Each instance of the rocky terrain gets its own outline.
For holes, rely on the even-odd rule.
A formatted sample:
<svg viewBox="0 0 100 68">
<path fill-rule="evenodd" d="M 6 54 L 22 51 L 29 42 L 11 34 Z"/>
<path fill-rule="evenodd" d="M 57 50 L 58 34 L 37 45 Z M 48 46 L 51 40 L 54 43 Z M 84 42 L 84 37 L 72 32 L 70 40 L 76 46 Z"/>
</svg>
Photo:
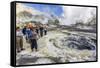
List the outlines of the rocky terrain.
<svg viewBox="0 0 100 68">
<path fill-rule="evenodd" d="M 17 54 L 17 65 L 21 64 L 19 65 L 34 64 L 43 64 L 54 63 L 73 62 L 88 61 L 95 61 L 96 59 L 96 43 L 94 40 L 90 39 L 93 38 L 92 36 L 94 36 L 94 39 L 96 40 L 95 37 L 97 35 L 93 34 L 85 33 L 88 35 L 81 34 L 81 35 L 77 32 L 73 34 L 73 32 L 71 33 L 70 31 L 70 33 L 67 31 L 59 31 L 55 30 L 57 31 L 49 31 L 47 35 L 42 37 L 43 38 L 38 39 L 38 50 L 36 53 L 35 51 L 31 52 L 30 47 L 30 46 L 24 39 L 24 46 L 25 50 Z M 91 34 L 91 38 L 90 37 Z"/>
</svg>

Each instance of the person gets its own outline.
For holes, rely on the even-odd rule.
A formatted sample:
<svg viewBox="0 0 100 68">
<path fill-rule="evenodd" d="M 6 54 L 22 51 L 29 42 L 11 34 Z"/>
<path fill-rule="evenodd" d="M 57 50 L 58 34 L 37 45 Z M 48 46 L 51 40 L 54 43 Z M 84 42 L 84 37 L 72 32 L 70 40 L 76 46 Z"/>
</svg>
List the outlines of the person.
<svg viewBox="0 0 100 68">
<path fill-rule="evenodd" d="M 23 35 L 26 35 L 26 26 L 24 26 L 24 28 L 22 30 Z"/>
<path fill-rule="evenodd" d="M 39 26 L 36 26 L 36 32 L 39 36 Z"/>
<path fill-rule="evenodd" d="M 44 35 L 47 35 L 47 26 L 45 24 L 44 29 Z"/>
<path fill-rule="evenodd" d="M 34 27 L 31 31 L 30 35 L 31 47 L 32 52 L 35 48 L 35 51 L 37 51 L 37 34 L 35 30 L 35 29 Z"/>
<path fill-rule="evenodd" d="M 44 29 L 42 25 L 41 25 L 39 29 L 40 31 L 40 35 L 42 38 L 43 34 L 43 31 Z"/>
<path fill-rule="evenodd" d="M 18 26 L 16 29 L 16 46 L 17 52 L 19 52 L 23 50 L 24 50 L 23 45 L 23 34 L 20 28 Z"/>
<path fill-rule="evenodd" d="M 27 26 L 26 31 L 25 35 L 26 33 L 26 42 L 30 43 L 29 34 L 30 36 L 31 31 L 30 27 Z"/>
</svg>

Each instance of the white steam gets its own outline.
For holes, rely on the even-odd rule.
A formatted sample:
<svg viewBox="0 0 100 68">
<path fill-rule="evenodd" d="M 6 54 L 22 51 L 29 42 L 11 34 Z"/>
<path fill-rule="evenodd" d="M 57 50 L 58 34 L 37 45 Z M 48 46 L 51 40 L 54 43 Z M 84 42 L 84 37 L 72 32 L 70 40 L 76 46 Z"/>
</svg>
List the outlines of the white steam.
<svg viewBox="0 0 100 68">
<path fill-rule="evenodd" d="M 63 6 L 63 13 L 62 14 L 63 18 L 61 19 L 59 19 L 63 22 L 60 24 L 65 25 L 75 24 L 77 20 L 82 20 L 85 24 L 88 20 L 88 19 L 92 17 L 94 13 L 95 16 L 96 14 L 96 8 L 90 7 L 85 7 L 71 6 Z"/>
</svg>

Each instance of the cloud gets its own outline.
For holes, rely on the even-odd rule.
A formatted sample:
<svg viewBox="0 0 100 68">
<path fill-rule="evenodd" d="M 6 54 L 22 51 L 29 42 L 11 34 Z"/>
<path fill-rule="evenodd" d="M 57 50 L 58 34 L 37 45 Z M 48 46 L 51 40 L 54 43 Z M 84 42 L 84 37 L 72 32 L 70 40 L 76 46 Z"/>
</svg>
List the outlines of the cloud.
<svg viewBox="0 0 100 68">
<path fill-rule="evenodd" d="M 64 19 L 62 19 L 62 24 L 68 25 L 73 24 L 75 24 L 77 20 L 81 20 L 84 21 L 85 24 L 87 22 L 89 18 L 91 18 L 92 15 L 91 12 L 94 14 L 96 14 L 96 8 L 90 7 L 84 7 L 70 6 L 63 6 L 63 10 L 62 17 L 63 15 Z"/>
<path fill-rule="evenodd" d="M 16 12 L 17 14 L 23 11 L 26 11 L 34 15 L 35 14 L 42 14 L 42 12 L 36 10 L 36 9 L 29 6 L 25 6 L 27 5 L 21 3 L 17 3 L 16 8 L 17 9 Z"/>
</svg>

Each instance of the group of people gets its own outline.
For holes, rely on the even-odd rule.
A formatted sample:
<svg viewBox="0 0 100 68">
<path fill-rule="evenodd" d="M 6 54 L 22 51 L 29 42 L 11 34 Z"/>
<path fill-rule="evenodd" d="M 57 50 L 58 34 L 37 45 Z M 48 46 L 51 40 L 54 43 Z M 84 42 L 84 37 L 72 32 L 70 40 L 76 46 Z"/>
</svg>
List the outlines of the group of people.
<svg viewBox="0 0 100 68">
<path fill-rule="evenodd" d="M 28 25 L 26 26 L 25 27 L 21 29 L 20 27 L 16 27 L 16 48 L 17 52 L 19 52 L 23 50 L 24 50 L 23 45 L 23 37 L 25 37 L 27 43 L 29 43 L 31 48 L 31 51 L 35 51 L 33 50 L 37 51 L 38 49 L 37 40 L 45 35 L 47 35 L 47 27 L 43 25 L 37 25 L 39 26 L 34 25 L 36 26 L 31 25 L 31 26 Z"/>
</svg>

